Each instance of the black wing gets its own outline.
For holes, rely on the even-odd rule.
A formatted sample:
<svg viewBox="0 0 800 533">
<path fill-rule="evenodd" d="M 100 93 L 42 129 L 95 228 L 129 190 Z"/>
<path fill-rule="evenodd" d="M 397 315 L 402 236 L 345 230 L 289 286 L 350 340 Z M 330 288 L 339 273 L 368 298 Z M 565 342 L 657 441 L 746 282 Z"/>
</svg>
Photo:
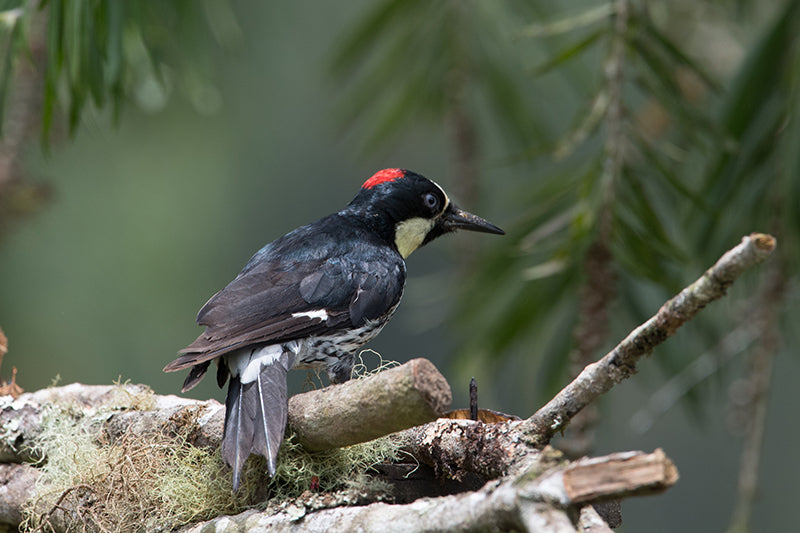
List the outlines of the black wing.
<svg viewBox="0 0 800 533">
<path fill-rule="evenodd" d="M 182 355 L 165 367 L 164 371 L 174 371 L 201 364 L 238 348 L 255 344 L 271 344 L 311 336 L 321 336 L 363 325 L 366 321 L 378 318 L 399 302 L 405 282 L 405 265 L 400 255 L 391 247 L 370 242 L 365 239 L 349 238 L 342 243 L 318 232 L 309 232 L 306 226 L 269 245 L 256 254 L 236 279 L 210 299 L 197 315 L 198 324 L 206 326 L 206 331 L 182 351 Z"/>
</svg>

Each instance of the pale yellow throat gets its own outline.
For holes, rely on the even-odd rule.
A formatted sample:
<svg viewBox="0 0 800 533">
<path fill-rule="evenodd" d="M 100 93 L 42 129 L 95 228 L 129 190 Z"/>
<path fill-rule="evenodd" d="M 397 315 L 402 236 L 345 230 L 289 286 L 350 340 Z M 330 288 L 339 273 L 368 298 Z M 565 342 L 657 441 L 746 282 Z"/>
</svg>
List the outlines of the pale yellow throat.
<svg viewBox="0 0 800 533">
<path fill-rule="evenodd" d="M 398 223 L 395 228 L 395 244 L 402 257 L 406 258 L 421 245 L 429 231 L 430 231 L 435 223 L 435 220 L 422 218 L 412 218 Z"/>
</svg>

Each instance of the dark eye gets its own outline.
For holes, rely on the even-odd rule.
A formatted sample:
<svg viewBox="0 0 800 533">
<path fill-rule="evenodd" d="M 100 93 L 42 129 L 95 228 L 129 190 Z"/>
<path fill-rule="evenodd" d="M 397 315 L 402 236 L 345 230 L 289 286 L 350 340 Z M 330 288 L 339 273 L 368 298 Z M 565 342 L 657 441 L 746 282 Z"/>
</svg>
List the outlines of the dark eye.
<svg viewBox="0 0 800 533">
<path fill-rule="evenodd" d="M 439 199 L 432 193 L 428 193 L 423 196 L 423 200 L 426 206 L 432 210 L 438 210 L 439 203 Z"/>
</svg>

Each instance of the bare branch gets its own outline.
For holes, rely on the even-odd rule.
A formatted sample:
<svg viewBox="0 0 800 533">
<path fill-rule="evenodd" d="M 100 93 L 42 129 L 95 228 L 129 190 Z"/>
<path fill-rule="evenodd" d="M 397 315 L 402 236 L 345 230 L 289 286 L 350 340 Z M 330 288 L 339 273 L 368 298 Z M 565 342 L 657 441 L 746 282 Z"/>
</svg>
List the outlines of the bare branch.
<svg viewBox="0 0 800 533">
<path fill-rule="evenodd" d="M 727 288 L 746 270 L 764 260 L 775 248 L 776 242 L 773 236 L 755 233 L 743 238 L 741 243 L 727 252 L 699 279 L 661 307 L 656 315 L 630 333 L 622 342 L 600 360 L 587 366 L 576 378 L 543 407 L 523 423 L 523 430 L 530 436 L 535 446 L 544 446 L 558 432 L 564 429 L 575 414 L 612 388 L 616 384 L 635 374 L 637 361 L 676 332 L 678 328 L 691 319 L 708 304 L 724 295 Z"/>
</svg>

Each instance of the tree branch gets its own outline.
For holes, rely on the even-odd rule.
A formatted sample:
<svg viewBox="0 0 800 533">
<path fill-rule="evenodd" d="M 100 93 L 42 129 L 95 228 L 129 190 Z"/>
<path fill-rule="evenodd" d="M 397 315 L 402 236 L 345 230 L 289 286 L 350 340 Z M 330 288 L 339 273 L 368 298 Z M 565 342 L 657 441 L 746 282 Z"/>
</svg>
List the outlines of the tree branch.
<svg viewBox="0 0 800 533">
<path fill-rule="evenodd" d="M 741 243 L 727 252 L 695 282 L 661 307 L 657 314 L 632 332 L 610 352 L 598 361 L 589 365 L 568 385 L 543 407 L 523 423 L 523 430 L 532 440 L 532 444 L 540 447 L 546 445 L 556 433 L 564 429 L 575 414 L 620 382 L 635 374 L 637 361 L 676 332 L 678 328 L 691 319 L 708 304 L 724 295 L 727 288 L 746 270 L 764 260 L 776 247 L 775 239 L 770 235 L 754 233 L 743 238 Z"/>
<path fill-rule="evenodd" d="M 434 420 L 451 406 L 452 396 L 448 382 L 430 361 L 419 358 L 364 379 L 352 380 L 340 385 L 295 395 L 290 398 L 288 422 L 301 444 L 308 450 L 320 451 L 364 442 Z"/>
<path fill-rule="evenodd" d="M 320 450 L 346 446 L 363 442 L 433 420 L 451 404 L 451 392 L 446 380 L 430 362 L 424 359 L 414 359 L 400 366 L 363 379 L 355 380 L 341 385 L 295 395 L 290 399 L 289 417 L 292 428 L 309 450 Z M 144 385 L 92 386 L 77 383 L 23 394 L 16 400 L 6 397 L 6 403 L 0 402 L 0 462 L 23 462 L 39 459 L 30 445 L 40 431 L 48 404 L 58 403 L 78 406 L 85 409 L 120 406 L 119 410 L 110 412 L 104 422 L 104 431 L 112 440 L 131 431 L 139 435 L 154 431 L 176 432 L 179 428 L 188 432 L 190 444 L 201 447 L 218 447 L 221 441 L 225 407 L 215 400 L 201 401 L 170 395 L 155 395 Z"/>
<path fill-rule="evenodd" d="M 518 430 L 520 422 L 512 422 L 496 424 L 485 424 L 469 420 L 439 419 L 428 424 L 406 430 L 402 434 L 408 452 L 419 461 L 435 468 L 439 476 L 460 480 L 467 473 L 475 473 L 485 480 L 498 478 L 517 471 L 523 468 L 532 461 L 540 461 L 541 451 L 530 446 L 524 433 Z"/>
<path fill-rule="evenodd" d="M 426 498 L 407 505 L 376 504 L 355 508 L 346 506 L 356 501 L 367 503 L 375 501 L 376 495 L 309 493 L 283 506 L 285 513 L 273 508 L 260 514 L 253 511 L 212 521 L 216 526 L 231 522 L 247 526 L 255 523 L 284 530 L 317 530 L 348 531 L 351 527 L 396 524 L 406 530 L 427 530 L 434 518 L 443 531 L 481 530 L 495 528 L 527 530 L 575 531 L 573 508 L 599 500 L 641 494 L 670 487 L 677 477 L 671 462 L 659 451 L 649 455 L 636 452 L 565 464 L 558 452 L 529 448 L 518 429 L 520 423 L 485 424 L 468 420 L 441 419 L 406 433 L 424 440 L 413 445 L 415 452 L 429 459 L 440 474 L 456 467 L 475 470 L 495 477 L 514 466 L 512 475 L 485 484 L 482 489 L 436 498 Z M 136 385 L 92 386 L 75 384 L 25 394 L 17 400 L 0 405 L 1 427 L 14 430 L 4 435 L 3 441 L 32 444 L 50 404 L 56 402 L 73 406 L 75 416 L 81 413 L 102 424 L 102 431 L 110 444 L 122 435 L 130 436 L 181 429 L 189 440 L 214 446 L 218 445 L 222 422 L 222 406 L 214 400 L 203 402 L 170 396 L 153 395 L 146 387 Z M 35 484 L 40 472 L 33 465 L 0 464 L 0 523 L 19 525 L 24 503 L 35 495 Z M 440 452 L 449 444 L 454 452 L 466 442 L 472 455 L 450 465 L 438 464 L 438 460 L 456 460 Z M 585 512 L 595 531 L 605 531 L 590 510 Z M 55 520 L 51 522 L 59 532 L 63 524 Z M 74 509 L 77 516 L 92 509 Z M 15 426 L 9 422 L 23 418 L 24 422 Z M 20 455 L 6 456 L 16 461 L 22 460 Z M 408 375 L 407 371 L 398 368 L 398 375 Z M 589 491 L 595 479 L 598 488 Z M 74 502 L 64 505 L 67 513 Z"/>
<path fill-rule="evenodd" d="M 41 459 L 36 453 L 34 442 L 40 432 L 49 407 L 53 404 L 68 405 L 87 413 L 103 406 L 106 410 L 103 428 L 111 440 L 129 431 L 142 434 L 154 431 L 175 432 L 177 428 L 187 429 L 190 443 L 196 446 L 219 446 L 222 435 L 222 424 L 224 417 L 224 407 L 215 400 L 201 401 L 170 395 L 156 395 L 145 385 L 113 385 L 103 386 L 74 383 L 69 385 L 44 389 L 24 394 L 12 401 L 10 396 L 0 397 L 0 463 L 17 463 Z"/>
<path fill-rule="evenodd" d="M 244 531 L 254 528 L 279 532 L 302 532 L 397 531 L 410 532 L 435 530 L 441 532 L 512 530 L 524 531 L 577 532 L 569 510 L 593 501 L 647 494 L 668 489 L 677 481 L 677 469 L 660 449 L 653 453 L 633 452 L 619 453 L 552 468 L 542 475 L 539 469 L 527 470 L 501 480 L 491 481 L 477 491 L 436 498 L 427 498 L 405 505 L 375 503 L 365 506 L 315 510 L 318 505 L 325 505 L 314 496 L 286 507 L 281 511 L 247 511 L 238 515 L 219 518 L 183 529 L 180 533 L 197 533 L 231 527 Z M 592 531 L 609 531 L 601 528 L 595 513 L 586 511 L 587 519 L 593 518 Z"/>
</svg>

